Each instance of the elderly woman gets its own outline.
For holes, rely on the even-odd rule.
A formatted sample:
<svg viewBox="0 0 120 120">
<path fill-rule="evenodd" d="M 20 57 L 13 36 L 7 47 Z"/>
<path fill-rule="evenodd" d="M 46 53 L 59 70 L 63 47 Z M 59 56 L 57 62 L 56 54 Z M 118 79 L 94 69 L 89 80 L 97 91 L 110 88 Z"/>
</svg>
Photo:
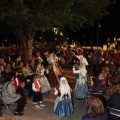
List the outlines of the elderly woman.
<svg viewBox="0 0 120 120">
<path fill-rule="evenodd" d="M 2 89 L 2 97 L 5 104 L 9 104 L 17 102 L 15 103 L 17 103 L 17 107 L 15 111 L 14 110 L 14 115 L 22 116 L 24 113 L 23 112 L 25 104 L 25 98 L 24 98 L 20 95 L 16 93 L 16 91 L 14 83 L 14 74 L 13 73 L 9 73 L 9 77 L 10 81 L 3 84 Z"/>
</svg>

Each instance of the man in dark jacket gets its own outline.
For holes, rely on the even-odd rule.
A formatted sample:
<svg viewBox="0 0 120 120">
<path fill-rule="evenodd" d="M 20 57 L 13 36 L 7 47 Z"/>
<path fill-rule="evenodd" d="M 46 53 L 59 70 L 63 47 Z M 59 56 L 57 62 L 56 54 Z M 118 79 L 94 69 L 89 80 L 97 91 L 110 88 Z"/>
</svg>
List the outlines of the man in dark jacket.
<svg viewBox="0 0 120 120">
<path fill-rule="evenodd" d="M 109 108 L 111 108 L 116 109 L 120 111 L 120 97 L 120 93 L 118 91 L 117 93 L 113 93 L 111 97 L 107 100 L 107 104 Z M 119 120 L 120 118 L 120 117 L 114 116 L 116 115 L 111 115 L 111 120 Z M 113 112 L 118 114 L 118 112 L 112 111 L 110 109 L 110 112 L 114 113 Z M 119 116 L 120 114 L 120 113 L 119 111 Z"/>
</svg>

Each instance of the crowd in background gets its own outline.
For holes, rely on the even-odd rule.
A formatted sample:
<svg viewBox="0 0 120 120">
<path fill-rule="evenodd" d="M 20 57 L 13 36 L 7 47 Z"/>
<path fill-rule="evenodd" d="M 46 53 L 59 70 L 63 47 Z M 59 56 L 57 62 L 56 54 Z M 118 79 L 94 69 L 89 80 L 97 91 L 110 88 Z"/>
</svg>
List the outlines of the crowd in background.
<svg viewBox="0 0 120 120">
<path fill-rule="evenodd" d="M 2 97 L 6 104 L 9 104 L 13 102 L 17 102 L 17 107 L 15 111 L 14 112 L 15 115 L 23 115 L 24 107 L 26 103 L 26 99 L 29 97 L 34 96 L 33 102 L 35 103 L 36 107 L 39 107 L 37 102 L 39 101 L 41 106 L 45 106 L 42 102 L 42 97 L 49 94 L 52 87 L 53 87 L 57 88 L 59 84 L 60 79 L 62 76 L 63 70 L 63 66 L 65 65 L 74 66 L 79 64 L 78 62 L 79 58 L 75 56 L 83 55 L 85 59 L 86 59 L 88 63 L 86 66 L 86 76 L 88 80 L 87 85 L 90 80 L 90 90 L 93 91 L 97 92 L 102 91 L 108 95 L 110 96 L 118 91 L 119 89 L 120 75 L 119 77 L 120 71 L 120 55 L 117 51 L 116 49 L 111 50 L 107 51 L 99 50 L 83 50 L 82 47 L 79 42 L 76 42 L 76 46 L 72 47 L 65 44 L 63 44 L 63 46 L 58 49 L 52 49 L 41 51 L 43 50 L 38 49 L 38 48 L 33 50 L 33 54 L 32 58 L 28 61 L 24 62 L 22 58 L 23 51 L 21 49 L 13 50 L 12 49 L 6 50 L 0 50 L 0 82 L 2 86 Z M 37 85 L 37 80 L 35 79 L 39 79 L 40 78 L 41 83 Z M 38 93 L 42 94 L 38 98 L 40 99 L 36 99 L 37 94 Z M 5 98 L 9 96 L 10 93 L 11 97 L 12 98 Z M 87 111 L 88 115 L 90 115 L 89 110 Z M 73 112 L 73 108 L 71 107 L 72 110 L 69 112 Z M 6 92 L 7 90 L 8 88 L 10 92 Z M 101 114 L 105 113 L 104 112 L 103 110 Z M 15 89 L 13 91 L 13 85 Z M 89 79 L 92 78 L 92 81 Z M 0 114 L 1 117 L 3 115 L 1 114 Z M 89 120 L 87 119 L 82 119 L 85 120 Z M 109 91 L 112 90 L 113 88 L 113 91 Z M 65 78 L 64 81 L 66 81 Z"/>
</svg>

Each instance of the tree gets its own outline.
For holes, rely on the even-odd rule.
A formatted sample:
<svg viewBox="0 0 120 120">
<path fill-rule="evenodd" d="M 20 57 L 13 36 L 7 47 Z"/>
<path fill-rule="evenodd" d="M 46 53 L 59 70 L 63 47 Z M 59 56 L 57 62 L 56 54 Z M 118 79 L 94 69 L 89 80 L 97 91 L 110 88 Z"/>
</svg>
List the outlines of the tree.
<svg viewBox="0 0 120 120">
<path fill-rule="evenodd" d="M 112 0 L 0 0 L 0 14 L 1 12 L 0 19 L 1 21 L 5 21 L 7 24 L 11 25 L 15 34 L 17 39 L 21 41 L 21 45 L 23 50 L 24 50 L 24 60 L 26 61 L 31 58 L 32 54 L 32 46 L 35 33 L 39 30 L 39 31 L 43 32 L 48 30 L 52 30 L 53 27 L 56 27 L 62 30 L 68 29 L 73 31 L 78 30 L 82 27 L 93 24 L 95 20 L 100 19 L 102 16 L 107 14 L 107 10 L 106 8 L 110 6 L 115 0 L 111 1 Z"/>
</svg>

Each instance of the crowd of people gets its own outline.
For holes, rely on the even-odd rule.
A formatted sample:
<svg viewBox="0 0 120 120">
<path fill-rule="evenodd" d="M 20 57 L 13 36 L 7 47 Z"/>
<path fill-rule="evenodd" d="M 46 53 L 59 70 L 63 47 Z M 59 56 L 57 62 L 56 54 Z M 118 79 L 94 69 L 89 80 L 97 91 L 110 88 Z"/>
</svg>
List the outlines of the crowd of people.
<svg viewBox="0 0 120 120">
<path fill-rule="evenodd" d="M 26 62 L 23 61 L 22 56 L 23 51 L 21 49 L 17 50 L 0 50 L 0 81 L 1 95 L 2 99 L 5 104 L 17 103 L 17 107 L 14 112 L 14 115 L 22 116 L 24 113 L 24 108 L 27 103 L 26 101 L 28 97 L 33 97 L 33 103 L 37 108 L 46 106 L 43 102 L 43 97 L 50 94 L 52 88 L 54 89 L 55 95 L 59 96 L 55 99 L 54 113 L 59 116 L 67 116 L 72 114 L 74 110 L 73 107 L 71 95 L 72 90 L 68 83 L 67 79 L 63 75 L 64 70 L 63 69 L 63 65 L 66 64 L 74 67 L 72 69 L 76 76 L 76 82 L 75 87 L 73 91 L 76 98 L 80 100 L 89 98 L 88 99 L 88 105 L 86 115 L 81 119 L 86 120 L 107 120 L 107 117 L 104 106 L 100 99 L 98 97 L 92 96 L 88 98 L 89 94 L 90 91 L 95 92 L 103 91 L 102 93 L 106 94 L 110 97 L 115 93 L 119 91 L 119 77 L 113 77 L 120 74 L 120 56 L 116 49 L 109 51 L 102 51 L 104 50 L 98 51 L 97 50 L 91 51 L 87 50 L 83 50 L 79 43 L 80 42 L 76 42 L 76 46 L 72 47 L 65 44 L 59 49 L 54 49 L 41 51 L 40 49 L 34 49 L 32 58 Z M 2 112 L 0 112 L 0 119 L 5 118 L 2 116 Z M 115 91 L 114 88 L 118 88 Z M 97 110 L 97 112 L 94 111 Z"/>
</svg>

